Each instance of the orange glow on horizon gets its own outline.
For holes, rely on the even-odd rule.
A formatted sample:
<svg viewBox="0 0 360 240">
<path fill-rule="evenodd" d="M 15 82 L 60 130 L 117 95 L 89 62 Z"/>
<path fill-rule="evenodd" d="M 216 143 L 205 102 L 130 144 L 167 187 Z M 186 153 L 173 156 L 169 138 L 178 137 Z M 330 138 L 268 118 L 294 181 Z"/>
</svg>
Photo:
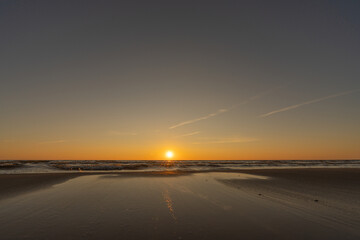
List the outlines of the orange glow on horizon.
<svg viewBox="0 0 360 240">
<path fill-rule="evenodd" d="M 243 144 L 192 144 L 184 139 L 182 143 L 179 139 L 177 142 L 166 141 L 142 142 L 116 142 L 115 140 L 89 141 L 75 141 L 53 142 L 45 143 L 41 141 L 29 141 L 23 140 L 3 142 L 0 145 L 0 160 L 170 160 L 277 160 L 297 160 L 302 159 L 306 160 L 337 159 L 359 159 L 359 150 L 354 148 L 355 145 L 345 141 L 341 144 L 335 141 L 328 140 L 322 144 L 312 145 L 305 141 L 297 141 L 289 142 L 286 146 L 280 141 L 262 142 L 262 141 Z M 172 157 L 166 153 L 169 151 L 172 152 Z"/>
</svg>

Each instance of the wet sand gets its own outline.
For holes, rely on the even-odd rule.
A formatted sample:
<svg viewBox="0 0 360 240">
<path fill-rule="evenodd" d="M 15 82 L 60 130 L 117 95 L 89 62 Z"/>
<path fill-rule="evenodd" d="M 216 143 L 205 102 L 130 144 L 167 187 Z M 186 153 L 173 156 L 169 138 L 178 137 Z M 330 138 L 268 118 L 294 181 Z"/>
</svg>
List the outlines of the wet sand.
<svg viewBox="0 0 360 240">
<path fill-rule="evenodd" d="M 0 175 L 0 239 L 360 239 L 360 169 L 330 169 L 279 169 L 245 170 L 234 172 L 185 173 L 169 172 L 158 173 L 104 174 L 78 174 L 74 173 L 48 174 Z"/>
<path fill-rule="evenodd" d="M 47 188 L 59 183 L 63 182 L 76 177 L 80 176 L 81 174 L 74 173 L 70 174 L 66 173 L 56 173 L 54 174 L 10 174 L 0 175 L 0 200 L 7 198 L 16 196 L 22 194 L 40 189 Z"/>
</svg>

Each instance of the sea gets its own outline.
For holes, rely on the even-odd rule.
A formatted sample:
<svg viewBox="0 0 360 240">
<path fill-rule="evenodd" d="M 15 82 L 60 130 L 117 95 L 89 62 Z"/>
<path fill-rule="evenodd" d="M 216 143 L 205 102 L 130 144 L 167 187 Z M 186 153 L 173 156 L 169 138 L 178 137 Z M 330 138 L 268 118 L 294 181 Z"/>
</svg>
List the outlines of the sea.
<svg viewBox="0 0 360 240">
<path fill-rule="evenodd" d="M 360 168 L 360 160 L 236 160 L 199 160 L 195 161 L 187 160 L 161 160 L 147 161 L 103 160 L 40 160 L 36 161 L 32 160 L 0 160 L 0 174 L 14 174 L 37 173 L 81 172 L 149 172 L 164 171 L 187 172 L 231 171 L 246 169 L 281 168 Z"/>
</svg>

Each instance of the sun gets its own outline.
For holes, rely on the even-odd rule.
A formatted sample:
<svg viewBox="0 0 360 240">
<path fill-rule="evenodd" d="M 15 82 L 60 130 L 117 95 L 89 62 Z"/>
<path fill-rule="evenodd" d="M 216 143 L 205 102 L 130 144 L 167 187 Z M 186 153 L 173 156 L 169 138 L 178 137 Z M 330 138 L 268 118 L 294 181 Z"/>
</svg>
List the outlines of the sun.
<svg viewBox="0 0 360 240">
<path fill-rule="evenodd" d="M 166 152 L 165 156 L 169 159 L 173 158 L 174 154 L 173 152 L 169 150 L 169 151 Z"/>
</svg>

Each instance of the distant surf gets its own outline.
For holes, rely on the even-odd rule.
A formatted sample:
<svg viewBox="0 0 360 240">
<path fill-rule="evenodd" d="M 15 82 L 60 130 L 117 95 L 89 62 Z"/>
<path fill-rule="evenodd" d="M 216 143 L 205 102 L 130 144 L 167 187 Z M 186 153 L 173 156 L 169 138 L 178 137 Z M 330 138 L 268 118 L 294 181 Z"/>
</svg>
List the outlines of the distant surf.
<svg viewBox="0 0 360 240">
<path fill-rule="evenodd" d="M 92 172 L 116 172 L 161 171 L 195 171 L 199 172 L 204 171 L 230 171 L 251 168 L 299 168 L 338 167 L 344 168 L 355 167 L 360 167 L 360 160 L 245 160 L 231 161 L 227 160 L 219 161 L 210 161 L 206 160 L 196 161 L 181 161 L 177 160 L 169 161 L 120 161 L 98 160 L 88 160 L 78 161 L 69 160 L 29 161 L 0 160 L 0 174 L 42 173 L 59 172 L 77 172 L 81 171 Z"/>
</svg>

